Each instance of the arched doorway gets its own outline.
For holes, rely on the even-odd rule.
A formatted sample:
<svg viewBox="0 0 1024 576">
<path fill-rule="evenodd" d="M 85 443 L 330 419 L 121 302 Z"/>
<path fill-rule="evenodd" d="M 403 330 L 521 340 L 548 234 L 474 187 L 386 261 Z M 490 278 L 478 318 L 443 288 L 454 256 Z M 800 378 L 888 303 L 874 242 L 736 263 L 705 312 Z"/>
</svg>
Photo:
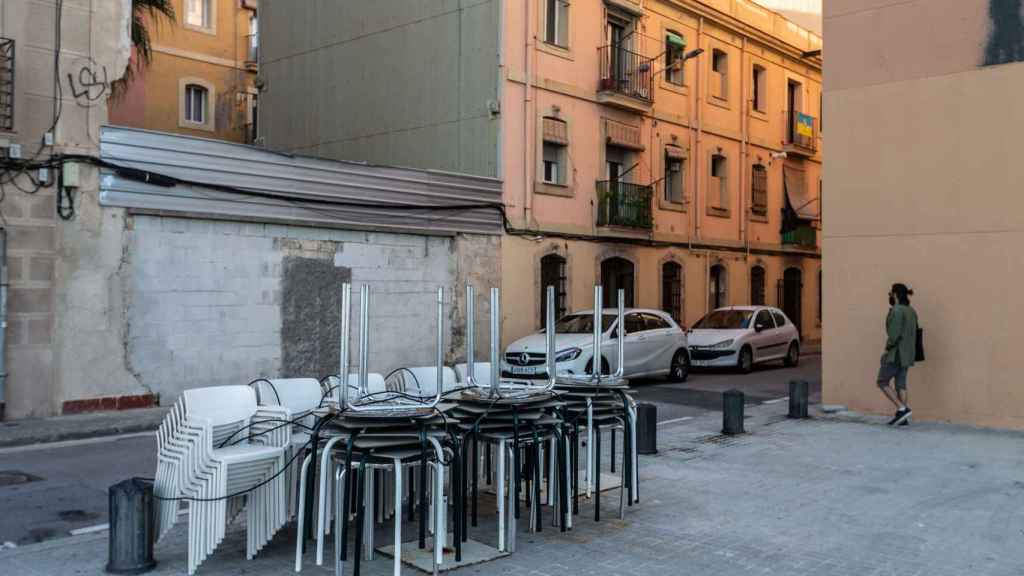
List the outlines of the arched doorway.
<svg viewBox="0 0 1024 576">
<path fill-rule="evenodd" d="M 662 310 L 670 314 L 677 323 L 683 324 L 683 269 L 681 265 L 673 261 L 667 261 L 662 266 Z"/>
<path fill-rule="evenodd" d="M 803 286 L 801 269 L 793 267 L 785 270 L 780 289 L 781 308 L 797 328 L 798 332 L 802 334 L 802 290 Z"/>
<path fill-rule="evenodd" d="M 566 299 L 567 290 L 566 285 L 566 259 L 558 254 L 549 254 L 541 258 L 541 277 L 539 302 L 540 318 L 540 328 L 546 326 L 547 304 L 546 299 L 548 286 L 555 286 L 555 321 L 559 319 L 567 312 Z"/>
<path fill-rule="evenodd" d="M 728 299 L 727 298 L 727 271 L 724 265 L 720 264 L 716 264 L 710 267 L 709 276 L 709 300 L 710 310 L 727 306 Z"/>
<path fill-rule="evenodd" d="M 764 267 L 758 265 L 751 268 L 750 277 L 750 304 L 755 305 L 766 305 L 766 272 Z"/>
<path fill-rule="evenodd" d="M 632 262 L 620 257 L 613 257 L 601 261 L 601 281 L 603 288 L 603 307 L 617 307 L 617 292 L 620 288 L 624 290 L 625 307 L 634 307 L 634 266 Z"/>
</svg>

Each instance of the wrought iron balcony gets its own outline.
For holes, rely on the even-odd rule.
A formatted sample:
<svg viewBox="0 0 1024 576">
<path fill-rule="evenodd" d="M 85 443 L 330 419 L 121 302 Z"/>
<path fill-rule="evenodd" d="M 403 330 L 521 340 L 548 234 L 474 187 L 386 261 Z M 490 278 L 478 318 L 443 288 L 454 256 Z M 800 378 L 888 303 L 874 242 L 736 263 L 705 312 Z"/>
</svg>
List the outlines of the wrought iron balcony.
<svg viewBox="0 0 1024 576">
<path fill-rule="evenodd" d="M 784 119 L 786 128 L 784 141 L 787 151 L 805 155 L 813 155 L 817 152 L 818 130 L 818 120 L 812 116 L 796 111 L 784 111 Z"/>
<path fill-rule="evenodd" d="M 616 226 L 649 230 L 652 226 L 652 217 L 651 202 L 653 194 L 650 186 L 636 184 L 617 181 L 597 181 L 596 188 L 598 205 L 597 226 Z"/>
<path fill-rule="evenodd" d="M 791 230 L 782 232 L 782 245 L 788 245 L 809 248 L 815 248 L 817 245 L 817 234 L 815 228 L 809 225 L 800 225 Z"/>
<path fill-rule="evenodd" d="M 648 109 L 653 101 L 652 81 L 653 77 L 652 71 L 653 65 L 650 59 L 618 45 L 608 45 L 599 48 L 600 78 L 598 93 L 599 99 L 608 103 L 632 109 Z M 619 95 L 635 101 L 631 102 L 615 99 Z"/>
</svg>

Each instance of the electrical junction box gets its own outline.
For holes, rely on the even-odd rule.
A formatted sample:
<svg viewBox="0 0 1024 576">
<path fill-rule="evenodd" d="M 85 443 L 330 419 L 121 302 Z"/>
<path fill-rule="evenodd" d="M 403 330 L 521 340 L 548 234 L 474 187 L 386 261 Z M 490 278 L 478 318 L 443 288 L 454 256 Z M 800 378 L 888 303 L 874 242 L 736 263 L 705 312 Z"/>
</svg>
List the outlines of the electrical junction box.
<svg viewBox="0 0 1024 576">
<path fill-rule="evenodd" d="M 67 188 L 75 188 L 79 187 L 79 164 L 75 162 L 65 162 L 62 166 L 62 174 L 63 186 Z"/>
</svg>

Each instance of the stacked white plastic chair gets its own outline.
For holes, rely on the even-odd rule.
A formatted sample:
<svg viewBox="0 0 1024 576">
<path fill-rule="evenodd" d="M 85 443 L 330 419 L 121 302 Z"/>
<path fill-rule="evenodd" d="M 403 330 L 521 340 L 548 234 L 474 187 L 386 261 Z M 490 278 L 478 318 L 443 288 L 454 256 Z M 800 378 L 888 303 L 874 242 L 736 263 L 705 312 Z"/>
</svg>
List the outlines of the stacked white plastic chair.
<svg viewBox="0 0 1024 576">
<path fill-rule="evenodd" d="M 306 448 L 311 436 L 308 430 L 315 425 L 315 417 L 313 411 L 320 407 L 323 395 L 319 381 L 313 378 L 289 378 L 285 379 L 260 379 L 253 382 L 252 386 L 256 390 L 259 404 L 263 406 L 280 406 L 288 410 L 294 423 L 292 427 L 291 442 L 286 451 L 286 459 L 291 462 L 298 452 Z M 296 481 L 298 477 L 299 466 L 292 465 L 287 468 L 285 476 L 287 491 L 289 519 L 294 517 L 297 511 L 297 498 Z"/>
<path fill-rule="evenodd" d="M 157 520 L 159 537 L 164 537 L 176 522 L 179 500 L 188 501 L 188 574 L 192 574 L 223 540 L 228 523 L 244 508 L 247 514 L 247 558 L 252 559 L 287 521 L 286 486 L 283 471 L 286 464 L 286 450 L 291 441 L 291 428 L 279 424 L 289 419 L 289 411 L 280 407 L 258 407 L 254 390 L 247 386 L 226 386 L 186 390 L 158 430 L 158 463 L 154 489 L 160 501 Z"/>
</svg>

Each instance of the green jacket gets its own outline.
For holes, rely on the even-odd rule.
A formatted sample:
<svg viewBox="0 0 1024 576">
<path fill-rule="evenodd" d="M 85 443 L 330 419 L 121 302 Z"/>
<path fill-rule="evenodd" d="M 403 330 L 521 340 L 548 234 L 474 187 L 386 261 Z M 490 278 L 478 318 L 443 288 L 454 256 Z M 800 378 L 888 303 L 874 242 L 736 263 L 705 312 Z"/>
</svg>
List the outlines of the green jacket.
<svg viewBox="0 0 1024 576">
<path fill-rule="evenodd" d="M 887 316 L 886 323 L 887 340 L 883 357 L 886 363 L 906 368 L 913 366 L 916 355 L 916 334 L 918 326 L 917 312 L 909 305 L 898 304 L 891 307 Z"/>
</svg>

